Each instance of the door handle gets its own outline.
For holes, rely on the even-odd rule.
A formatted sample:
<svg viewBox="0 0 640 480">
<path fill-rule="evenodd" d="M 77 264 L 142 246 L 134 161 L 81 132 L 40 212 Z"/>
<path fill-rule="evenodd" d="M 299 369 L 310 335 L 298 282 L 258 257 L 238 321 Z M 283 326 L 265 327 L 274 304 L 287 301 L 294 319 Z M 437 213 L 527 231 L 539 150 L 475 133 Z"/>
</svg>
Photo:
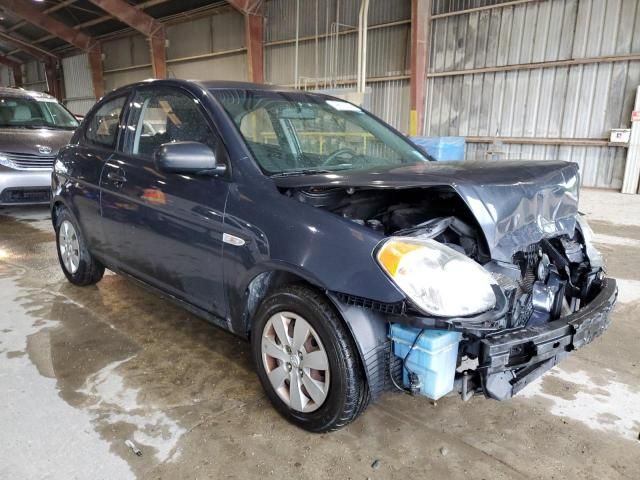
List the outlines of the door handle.
<svg viewBox="0 0 640 480">
<path fill-rule="evenodd" d="M 107 178 L 117 185 L 121 185 L 127 181 L 126 178 L 123 174 L 116 172 L 111 172 L 107 173 Z"/>
</svg>

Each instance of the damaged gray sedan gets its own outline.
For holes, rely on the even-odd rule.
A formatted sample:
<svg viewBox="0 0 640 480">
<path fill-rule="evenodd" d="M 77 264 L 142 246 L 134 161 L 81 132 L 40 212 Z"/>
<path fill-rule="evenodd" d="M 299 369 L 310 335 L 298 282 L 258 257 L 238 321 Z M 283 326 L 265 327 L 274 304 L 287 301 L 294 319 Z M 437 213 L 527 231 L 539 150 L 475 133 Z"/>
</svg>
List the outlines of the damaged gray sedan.
<svg viewBox="0 0 640 480">
<path fill-rule="evenodd" d="M 397 389 L 435 399 L 456 391 L 466 399 L 476 393 L 504 401 L 575 350 L 592 341 L 608 327 L 617 292 L 615 280 L 607 278 L 586 221 L 578 213 L 578 166 L 568 162 L 435 162 L 402 135 L 357 106 L 329 96 L 242 83 L 165 81 L 139 83 L 111 92 L 94 107 L 55 163 L 52 211 L 62 269 L 70 282 L 85 286 L 100 281 L 105 267 L 133 278 L 219 326 L 250 340 L 258 376 L 272 403 L 288 420 L 312 432 L 328 431 L 348 424 L 386 390 Z"/>
</svg>

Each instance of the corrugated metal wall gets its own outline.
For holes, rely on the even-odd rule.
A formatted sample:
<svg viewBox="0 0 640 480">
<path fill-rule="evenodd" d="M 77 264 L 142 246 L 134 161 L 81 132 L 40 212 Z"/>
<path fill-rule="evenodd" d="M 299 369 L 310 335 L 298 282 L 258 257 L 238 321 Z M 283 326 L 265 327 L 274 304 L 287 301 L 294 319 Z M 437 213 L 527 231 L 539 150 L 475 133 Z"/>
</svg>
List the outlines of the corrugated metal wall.
<svg viewBox="0 0 640 480">
<path fill-rule="evenodd" d="M 0 86 L 7 87 L 14 86 L 13 70 L 6 66 L 0 64 Z"/>
<path fill-rule="evenodd" d="M 71 112 L 84 115 L 91 107 L 95 102 L 91 72 L 88 60 L 88 56 L 86 53 L 70 57 L 63 58 L 62 63 L 63 75 L 65 87 L 65 93 L 66 97 L 64 103 Z"/>
<path fill-rule="evenodd" d="M 220 13 L 191 21 L 169 26 L 166 32 L 170 42 L 167 54 L 170 77 L 208 80 L 212 79 L 225 80 L 247 80 L 247 57 L 245 49 L 244 18 L 240 13 L 234 10 L 224 10 Z"/>
<path fill-rule="evenodd" d="M 102 46 L 104 57 L 103 65 L 104 71 L 105 90 L 109 91 L 116 88 L 130 83 L 152 77 L 151 63 L 148 43 L 144 36 L 136 34 L 105 41 Z"/>
<path fill-rule="evenodd" d="M 300 0 L 298 63 L 298 84 L 304 88 L 355 87 L 357 64 L 357 22 L 360 0 Z M 368 20 L 369 24 L 367 62 L 367 86 L 372 89 L 367 101 L 372 112 L 402 131 L 408 131 L 410 16 L 411 1 L 407 0 L 371 0 Z M 269 83 L 293 86 L 295 81 L 296 0 L 271 0 L 266 3 L 266 13 L 265 80 Z M 341 26 L 339 36 L 330 35 L 338 22 Z"/>
<path fill-rule="evenodd" d="M 426 131 L 428 135 L 443 135 L 594 139 L 607 138 L 612 128 L 628 127 L 635 89 L 640 83 L 640 61 L 615 62 L 438 77 L 428 80 Z M 638 0 L 542 0 L 536 2 L 435 19 L 432 24 L 432 39 L 429 72 L 445 72 L 497 66 L 636 53 L 640 52 L 640 9 Z M 608 146 L 506 145 L 502 149 L 508 158 L 537 159 L 560 158 L 579 162 L 584 185 L 614 188 L 621 187 L 626 149 Z M 435 0 L 433 14 L 450 12 L 460 8 L 498 2 Z M 485 144 L 468 144 L 468 155 L 482 157 L 489 147 Z"/>
<path fill-rule="evenodd" d="M 44 64 L 36 60 L 25 63 L 23 73 L 24 87 L 30 90 L 39 91 L 46 91 L 47 87 Z"/>
<path fill-rule="evenodd" d="M 442 15 L 469 8 L 499 5 L 492 9 L 433 19 L 431 33 L 429 74 L 445 74 L 427 81 L 427 111 L 424 125 L 428 135 L 459 135 L 469 137 L 514 137 L 580 139 L 606 139 L 611 128 L 628 127 L 634 88 L 640 84 L 640 61 L 621 61 L 456 75 L 452 71 L 582 58 L 640 53 L 640 2 L 636 0 L 539 0 L 513 6 L 498 6 L 509 0 L 433 0 L 433 15 Z M 300 86 L 307 89 L 350 88 L 355 87 L 357 52 L 357 19 L 360 0 L 300 0 L 298 78 L 294 78 L 296 21 L 296 0 L 270 0 L 266 1 L 265 57 L 265 80 L 270 83 Z M 370 0 L 366 105 L 376 114 L 400 130 L 408 132 L 409 104 L 410 0 Z M 169 75 L 174 78 L 247 79 L 247 68 L 243 16 L 226 6 L 214 13 L 167 25 Z M 560 158 L 579 162 L 585 185 L 620 188 L 627 150 L 602 143 L 598 146 L 577 146 L 512 144 L 497 146 L 505 158 L 541 159 Z M 133 34 L 103 42 L 106 90 L 152 76 L 147 40 L 140 35 Z M 46 89 L 44 71 L 37 61 L 25 65 L 25 80 L 30 88 Z M 496 151 L 496 146 L 485 143 L 468 143 L 468 156 L 485 158 L 487 150 Z M 72 92 L 67 81 L 67 97 L 79 100 L 86 86 Z M 339 25 L 340 35 L 333 34 Z"/>
<path fill-rule="evenodd" d="M 226 8 L 213 14 L 183 22 L 167 25 L 167 36 L 169 43 L 167 51 L 167 62 L 169 77 L 209 80 L 220 79 L 247 80 L 247 66 L 244 33 L 244 19 L 239 12 Z M 150 54 L 147 41 L 142 35 L 133 34 L 127 36 L 105 41 L 103 45 L 105 77 L 105 86 L 107 91 L 126 84 L 152 77 Z"/>
</svg>

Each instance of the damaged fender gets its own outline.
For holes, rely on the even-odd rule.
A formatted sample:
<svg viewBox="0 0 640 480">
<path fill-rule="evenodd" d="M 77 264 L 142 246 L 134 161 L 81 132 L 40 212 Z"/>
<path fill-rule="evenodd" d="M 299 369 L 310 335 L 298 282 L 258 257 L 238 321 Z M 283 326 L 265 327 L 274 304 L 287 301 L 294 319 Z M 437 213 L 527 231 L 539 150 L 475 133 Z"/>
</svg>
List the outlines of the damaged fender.
<svg viewBox="0 0 640 480">
<path fill-rule="evenodd" d="M 368 383 L 370 394 L 373 399 L 377 398 L 384 390 L 386 385 L 386 380 L 389 376 L 389 353 L 388 324 L 383 313 L 377 312 L 352 305 L 348 305 L 340 301 L 334 293 L 327 294 L 331 301 L 338 310 L 348 327 L 357 346 Z"/>
</svg>

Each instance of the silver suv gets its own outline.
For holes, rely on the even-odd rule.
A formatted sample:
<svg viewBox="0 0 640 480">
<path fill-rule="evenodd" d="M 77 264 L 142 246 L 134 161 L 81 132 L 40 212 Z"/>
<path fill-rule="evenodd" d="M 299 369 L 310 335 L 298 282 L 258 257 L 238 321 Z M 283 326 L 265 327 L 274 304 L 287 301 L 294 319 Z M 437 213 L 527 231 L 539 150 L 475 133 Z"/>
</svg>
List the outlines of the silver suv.
<svg viewBox="0 0 640 480">
<path fill-rule="evenodd" d="M 54 98 L 44 93 L 10 88 L 0 88 L 0 205 L 8 205 L 48 203 L 50 198 L 51 174 L 54 161 L 59 149 L 67 144 L 78 125 L 76 118 L 61 104 Z"/>
</svg>

